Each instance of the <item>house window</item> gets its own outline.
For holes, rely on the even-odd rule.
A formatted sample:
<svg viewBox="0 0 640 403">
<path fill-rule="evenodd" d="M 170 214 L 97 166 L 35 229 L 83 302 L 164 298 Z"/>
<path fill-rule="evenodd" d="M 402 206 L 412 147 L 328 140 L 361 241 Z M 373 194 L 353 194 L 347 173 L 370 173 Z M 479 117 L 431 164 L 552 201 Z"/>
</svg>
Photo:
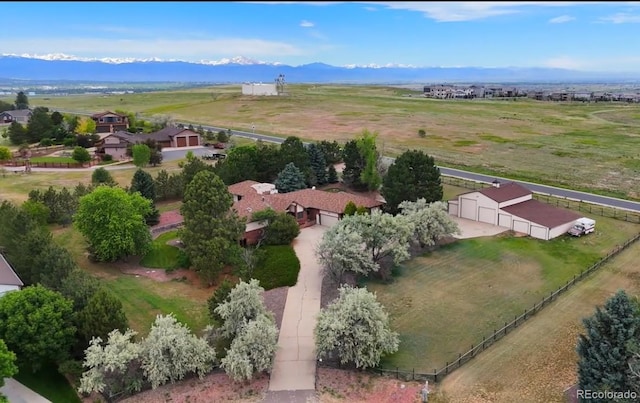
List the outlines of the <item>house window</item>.
<svg viewBox="0 0 640 403">
<path fill-rule="evenodd" d="M 301 212 L 297 212 L 297 219 L 302 219 L 304 216 L 304 211 L 299 211 Z"/>
<path fill-rule="evenodd" d="M 100 123 L 104 123 L 104 119 L 102 118 L 100 118 L 99 121 Z"/>
</svg>

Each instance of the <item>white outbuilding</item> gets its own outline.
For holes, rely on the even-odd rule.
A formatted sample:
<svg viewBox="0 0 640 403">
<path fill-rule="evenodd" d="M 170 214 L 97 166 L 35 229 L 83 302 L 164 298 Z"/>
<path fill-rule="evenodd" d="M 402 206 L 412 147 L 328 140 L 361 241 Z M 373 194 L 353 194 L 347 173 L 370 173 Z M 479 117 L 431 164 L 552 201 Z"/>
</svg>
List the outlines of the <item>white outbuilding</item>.
<svg viewBox="0 0 640 403">
<path fill-rule="evenodd" d="M 582 215 L 569 210 L 552 206 L 533 199 L 533 193 L 525 187 L 513 182 L 502 185 L 496 181 L 493 187 L 486 188 L 471 192 L 461 194 L 455 199 L 448 202 L 449 214 L 462 218 L 500 226 L 538 239 L 549 240 L 567 232 Z"/>
</svg>

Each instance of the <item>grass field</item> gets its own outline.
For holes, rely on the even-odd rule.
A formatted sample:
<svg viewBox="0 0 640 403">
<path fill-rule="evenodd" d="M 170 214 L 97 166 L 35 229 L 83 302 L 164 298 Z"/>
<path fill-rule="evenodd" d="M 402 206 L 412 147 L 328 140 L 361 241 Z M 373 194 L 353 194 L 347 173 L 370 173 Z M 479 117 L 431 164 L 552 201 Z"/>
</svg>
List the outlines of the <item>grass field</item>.
<svg viewBox="0 0 640 403">
<path fill-rule="evenodd" d="M 74 111 L 94 112 L 107 109 L 123 109 L 149 116 L 158 113 L 170 114 L 177 119 L 250 131 L 253 124 L 256 132 L 284 136 L 294 135 L 306 140 L 350 140 L 364 129 L 380 133 L 378 143 L 384 154 L 393 156 L 411 148 L 422 148 L 435 157 L 437 163 L 444 166 L 463 167 L 495 175 L 594 191 L 604 194 L 640 198 L 640 192 L 634 182 L 640 170 L 638 148 L 640 144 L 640 105 L 609 103 L 558 103 L 526 100 L 428 100 L 415 93 L 414 97 L 401 96 L 408 90 L 379 86 L 289 85 L 289 96 L 256 98 L 240 95 L 240 86 L 219 86 L 187 90 L 107 96 L 76 96 L 32 99 L 33 104 Z M 420 128 L 427 133 L 424 139 L 417 135 Z"/>
<path fill-rule="evenodd" d="M 150 268 L 158 268 L 170 270 L 179 268 L 178 258 L 180 250 L 178 247 L 172 245 L 168 245 L 167 242 L 178 238 L 178 230 L 166 232 L 160 235 L 152 241 L 152 248 L 141 260 L 139 265 Z"/>
<path fill-rule="evenodd" d="M 114 264 L 90 262 L 86 255 L 86 242 L 79 232 L 71 227 L 54 231 L 54 238 L 73 255 L 80 266 L 101 279 L 107 286 L 122 302 L 131 328 L 137 331 L 142 335 L 146 335 L 157 314 L 166 314 L 173 312 L 178 320 L 188 325 L 195 332 L 201 331 L 208 323 L 206 300 L 212 295 L 213 290 L 199 285 L 195 286 L 179 280 L 160 282 L 146 278 L 123 274 Z"/>
<path fill-rule="evenodd" d="M 577 381 L 576 364 L 578 357 L 575 349 L 579 334 L 584 333 L 582 318 L 593 315 L 596 305 L 601 305 L 619 289 L 625 289 L 629 295 L 636 296 L 640 295 L 640 267 L 637 263 L 640 258 L 640 243 L 636 243 L 582 282 L 571 288 L 550 305 L 481 354 L 446 377 L 442 383 L 437 385 L 437 392 L 428 397 L 430 402 L 439 403 L 491 402 L 498 403 L 525 402 L 566 402 L 562 392 Z"/>
<path fill-rule="evenodd" d="M 34 157 L 30 158 L 30 161 L 34 163 L 74 163 L 74 164 L 78 162 L 73 159 L 74 158 L 66 157 L 54 157 L 45 156 L 41 157 Z"/>
<path fill-rule="evenodd" d="M 35 373 L 26 368 L 21 368 L 20 371 L 14 378 L 19 382 L 33 390 L 53 403 L 81 403 L 80 399 L 65 377 L 58 372 L 54 367 L 46 367 Z"/>
<path fill-rule="evenodd" d="M 298 275 L 300 268 L 300 262 L 292 246 L 290 245 L 270 245 L 261 247 L 265 254 L 262 262 L 253 272 L 252 277 L 260 281 L 260 285 L 266 290 L 286 286 L 293 286 L 297 283 Z"/>
<path fill-rule="evenodd" d="M 401 267 L 397 276 L 391 284 L 368 283 L 367 287 L 377 293 L 378 299 L 389 311 L 393 326 L 401 335 L 400 351 L 383 359 L 382 367 L 430 372 L 450 362 L 497 329 L 538 302 L 634 234 L 640 230 L 640 226 L 597 216 L 598 228 L 594 234 L 581 238 L 561 237 L 548 241 L 505 235 L 456 241 L 433 252 L 411 260 Z"/>
</svg>

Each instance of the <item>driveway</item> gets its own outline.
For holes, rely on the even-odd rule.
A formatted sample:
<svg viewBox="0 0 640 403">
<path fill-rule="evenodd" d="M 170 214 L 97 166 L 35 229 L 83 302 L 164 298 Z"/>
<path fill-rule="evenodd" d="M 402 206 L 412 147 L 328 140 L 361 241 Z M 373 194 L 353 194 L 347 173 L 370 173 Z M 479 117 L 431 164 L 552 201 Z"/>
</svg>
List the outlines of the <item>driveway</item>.
<svg viewBox="0 0 640 403">
<path fill-rule="evenodd" d="M 486 236 L 493 236 L 508 231 L 508 228 L 498 226 L 453 216 L 449 215 L 458 225 L 461 231 L 461 235 L 454 235 L 455 238 L 460 239 L 465 239 Z"/>
<path fill-rule="evenodd" d="M 314 332 L 317 316 L 320 310 L 322 279 L 322 269 L 315 256 L 315 249 L 327 228 L 319 225 L 315 225 L 301 230 L 300 234 L 293 242 L 293 247 L 300 261 L 300 270 L 296 286 L 289 287 L 278 342 L 278 349 L 276 353 L 274 367 L 271 373 L 269 391 L 291 391 L 296 390 L 315 391 L 316 359 Z"/>
<path fill-rule="evenodd" d="M 5 378 L 5 385 L 0 389 L 0 393 L 6 397 L 10 403 L 51 403 L 51 402 L 35 392 L 20 383 L 12 378 Z"/>
</svg>

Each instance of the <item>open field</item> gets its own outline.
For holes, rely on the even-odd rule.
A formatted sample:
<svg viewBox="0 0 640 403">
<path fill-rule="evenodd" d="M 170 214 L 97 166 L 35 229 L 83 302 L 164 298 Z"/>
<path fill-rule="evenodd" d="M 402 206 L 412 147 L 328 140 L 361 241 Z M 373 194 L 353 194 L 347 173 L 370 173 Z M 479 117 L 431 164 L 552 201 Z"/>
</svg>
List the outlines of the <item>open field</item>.
<svg viewBox="0 0 640 403">
<path fill-rule="evenodd" d="M 549 306 L 464 366 L 447 376 L 437 388 L 438 393 L 428 399 L 435 403 L 452 402 L 460 403 L 483 402 L 506 403 L 516 402 L 565 402 L 563 391 L 577 381 L 576 364 L 578 358 L 575 349 L 579 334 L 584 332 L 582 318 L 593 314 L 597 305 L 601 305 L 619 289 L 624 289 L 631 295 L 638 295 L 640 291 L 640 267 L 637 263 L 640 258 L 640 244 L 636 243 L 582 282 L 571 288 Z"/>
<path fill-rule="evenodd" d="M 574 238 L 563 236 L 550 241 L 504 235 L 455 241 L 435 251 L 413 259 L 402 266 L 391 284 L 368 283 L 367 287 L 377 293 L 378 299 L 389 311 L 393 326 L 401 335 L 400 351 L 382 360 L 381 366 L 419 372 L 431 372 L 458 358 L 458 353 L 462 353 L 531 307 L 603 256 L 617 245 L 621 244 L 640 230 L 638 225 L 596 216 L 598 222 L 596 232 L 586 237 Z"/>
<path fill-rule="evenodd" d="M 195 332 L 201 331 L 208 323 L 208 317 L 206 301 L 213 293 L 213 289 L 185 281 L 176 280 L 165 282 L 159 282 L 145 277 L 123 274 L 115 264 L 103 263 L 93 263 L 86 257 L 86 242 L 80 233 L 73 227 L 56 229 L 53 233 L 55 239 L 72 254 L 80 266 L 101 279 L 106 285 L 122 302 L 131 328 L 138 331 L 140 335 L 146 335 L 157 315 L 173 312 L 178 320 L 186 324 Z"/>
<path fill-rule="evenodd" d="M 33 163 L 78 163 L 73 158 L 69 157 L 57 157 L 46 156 L 42 157 L 33 157 L 29 159 Z"/>
<path fill-rule="evenodd" d="M 433 100 L 415 96 L 406 96 L 410 91 L 396 88 L 369 86 L 292 85 L 288 87 L 289 96 L 254 98 L 240 95 L 240 86 L 220 86 L 190 90 L 138 94 L 33 98 L 32 103 L 62 110 L 94 112 L 109 109 L 122 109 L 140 113 L 147 116 L 158 113 L 170 114 L 177 119 L 250 131 L 253 124 L 256 132 L 283 136 L 294 135 L 307 140 L 349 140 L 366 128 L 379 133 L 379 146 L 386 155 L 397 155 L 410 147 L 425 149 L 440 165 L 467 168 L 501 176 L 599 192 L 603 194 L 640 198 L 637 182 L 640 138 L 640 105 L 605 103 L 558 103 L 526 100 Z M 427 136 L 421 139 L 417 134 L 419 129 L 426 130 Z"/>
</svg>

